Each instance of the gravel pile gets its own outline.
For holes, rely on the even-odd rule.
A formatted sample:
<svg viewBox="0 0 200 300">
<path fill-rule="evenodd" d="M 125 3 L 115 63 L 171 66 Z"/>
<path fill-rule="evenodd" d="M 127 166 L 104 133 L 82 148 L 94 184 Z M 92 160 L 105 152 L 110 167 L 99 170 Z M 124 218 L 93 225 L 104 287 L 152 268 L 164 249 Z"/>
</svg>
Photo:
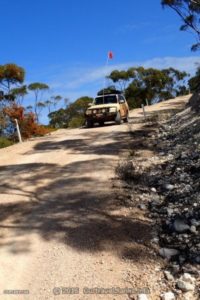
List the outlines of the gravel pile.
<svg viewBox="0 0 200 300">
<path fill-rule="evenodd" d="M 151 201 L 149 205 L 151 216 L 155 217 L 159 234 L 159 244 L 164 247 L 175 248 L 178 252 L 176 258 L 181 265 L 186 262 L 200 264 L 200 118 L 196 115 L 192 113 L 189 109 L 174 117 L 160 129 L 158 136 L 159 140 L 158 148 L 159 154 L 166 160 L 158 167 L 150 171 L 149 182 L 150 186 L 156 189 L 156 194 L 160 196 L 157 201 Z"/>
<path fill-rule="evenodd" d="M 138 159 L 133 157 L 125 164 L 119 166 L 117 170 L 118 174 L 122 179 L 127 181 L 132 187 L 133 198 L 135 203 L 140 209 L 145 210 L 149 217 L 154 220 L 154 231 L 152 240 L 152 244 L 155 249 L 166 261 L 166 268 L 164 271 L 164 275 L 166 282 L 166 291 L 161 295 L 161 299 L 200 299 L 200 115 L 188 108 L 185 111 L 174 116 L 168 121 L 159 125 L 159 130 L 148 137 L 146 144 L 154 145 L 155 156 L 148 158 L 149 163 L 143 163 Z"/>
<path fill-rule="evenodd" d="M 157 147 L 159 155 L 165 159 L 157 168 L 153 168 L 149 174 L 149 184 L 155 191 L 155 200 L 150 200 L 149 203 L 150 216 L 155 220 L 156 228 L 156 236 L 153 242 L 159 246 L 159 254 L 168 261 L 167 267 L 169 273 L 165 276 L 168 281 L 172 283 L 171 286 L 184 293 L 180 297 L 181 300 L 184 294 L 191 293 L 184 299 L 199 299 L 200 295 L 199 283 L 200 275 L 200 117 L 188 109 L 176 116 L 160 128 Z"/>
</svg>

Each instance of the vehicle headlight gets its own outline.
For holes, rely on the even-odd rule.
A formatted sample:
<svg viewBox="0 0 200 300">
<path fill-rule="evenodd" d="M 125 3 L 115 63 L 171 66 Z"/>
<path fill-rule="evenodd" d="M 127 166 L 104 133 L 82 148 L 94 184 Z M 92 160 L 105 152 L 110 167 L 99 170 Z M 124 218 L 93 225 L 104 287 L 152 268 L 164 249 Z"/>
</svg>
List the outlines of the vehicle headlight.
<svg viewBox="0 0 200 300">
<path fill-rule="evenodd" d="M 109 112 L 113 112 L 112 113 L 117 111 L 117 108 L 115 107 L 111 107 L 110 109 L 109 107 Z"/>
<path fill-rule="evenodd" d="M 92 113 L 92 111 L 91 110 L 87 110 L 86 113 L 86 115 L 91 115 Z"/>
<path fill-rule="evenodd" d="M 93 110 L 93 112 L 95 115 L 97 111 L 95 110 Z"/>
<path fill-rule="evenodd" d="M 105 113 L 106 111 L 106 109 L 102 109 L 102 113 Z"/>
</svg>

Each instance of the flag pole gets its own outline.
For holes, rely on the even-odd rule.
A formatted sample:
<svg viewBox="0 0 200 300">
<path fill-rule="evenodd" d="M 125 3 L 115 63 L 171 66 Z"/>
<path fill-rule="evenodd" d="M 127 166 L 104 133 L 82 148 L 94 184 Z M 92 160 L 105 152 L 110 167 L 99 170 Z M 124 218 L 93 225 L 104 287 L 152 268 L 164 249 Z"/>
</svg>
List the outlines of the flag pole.
<svg viewBox="0 0 200 300">
<path fill-rule="evenodd" d="M 106 82 L 106 75 L 104 79 L 103 90 L 103 104 L 104 102 L 104 97 Z M 109 59 L 109 55 L 107 54 L 106 62 L 105 66 L 105 70 L 108 65 Z"/>
<path fill-rule="evenodd" d="M 105 66 L 105 70 L 108 65 L 109 61 L 109 59 L 112 59 L 113 55 L 111 51 L 110 50 L 107 54 L 106 62 Z M 106 84 L 106 75 L 104 79 L 103 90 L 103 103 L 104 101 L 105 88 Z"/>
<path fill-rule="evenodd" d="M 109 59 L 109 55 L 107 55 L 106 63 L 105 66 L 105 70 L 108 65 Z M 104 88 L 105 90 L 106 81 L 106 77 L 105 75 L 104 82 Z"/>
</svg>

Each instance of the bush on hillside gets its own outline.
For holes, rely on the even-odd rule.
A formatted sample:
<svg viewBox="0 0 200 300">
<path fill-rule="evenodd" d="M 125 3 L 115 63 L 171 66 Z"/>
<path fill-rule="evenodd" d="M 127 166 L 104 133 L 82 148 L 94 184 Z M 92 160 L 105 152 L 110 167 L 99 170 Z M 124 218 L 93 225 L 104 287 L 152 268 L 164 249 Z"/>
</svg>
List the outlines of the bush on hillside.
<svg viewBox="0 0 200 300">
<path fill-rule="evenodd" d="M 78 128 L 82 126 L 83 126 L 83 125 L 85 121 L 84 117 L 82 116 L 78 116 L 80 117 L 75 117 L 70 120 L 68 124 L 68 127 L 71 128 Z"/>
<path fill-rule="evenodd" d="M 0 137 L 0 148 L 4 148 L 12 145 L 13 143 L 13 142 L 5 137 Z"/>
<path fill-rule="evenodd" d="M 16 139 L 16 132 L 14 129 L 16 125 L 15 124 L 15 119 L 17 119 L 20 128 L 21 134 L 24 139 L 32 137 L 41 136 L 47 134 L 53 130 L 49 127 L 42 126 L 37 124 L 35 118 L 35 114 L 31 113 L 24 114 L 24 108 L 16 105 L 12 105 L 14 106 L 5 109 L 4 112 L 9 118 L 10 120 L 10 127 L 13 127 L 13 136 L 12 134 L 13 139 Z"/>
</svg>

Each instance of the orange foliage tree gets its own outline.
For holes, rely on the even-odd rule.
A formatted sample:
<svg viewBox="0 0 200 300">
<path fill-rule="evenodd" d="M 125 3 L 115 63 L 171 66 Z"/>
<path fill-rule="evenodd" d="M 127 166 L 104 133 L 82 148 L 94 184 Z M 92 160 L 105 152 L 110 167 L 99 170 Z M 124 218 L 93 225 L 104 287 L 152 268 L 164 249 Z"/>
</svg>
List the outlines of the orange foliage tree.
<svg viewBox="0 0 200 300">
<path fill-rule="evenodd" d="M 14 120 L 17 119 L 20 129 L 23 138 L 29 138 L 35 136 L 42 136 L 50 132 L 52 130 L 36 123 L 36 119 L 34 114 L 32 112 L 26 113 L 24 108 L 15 104 L 14 104 L 10 107 L 8 107 L 4 109 L 4 111 L 5 115 L 9 117 L 10 120 L 14 127 Z"/>
</svg>

